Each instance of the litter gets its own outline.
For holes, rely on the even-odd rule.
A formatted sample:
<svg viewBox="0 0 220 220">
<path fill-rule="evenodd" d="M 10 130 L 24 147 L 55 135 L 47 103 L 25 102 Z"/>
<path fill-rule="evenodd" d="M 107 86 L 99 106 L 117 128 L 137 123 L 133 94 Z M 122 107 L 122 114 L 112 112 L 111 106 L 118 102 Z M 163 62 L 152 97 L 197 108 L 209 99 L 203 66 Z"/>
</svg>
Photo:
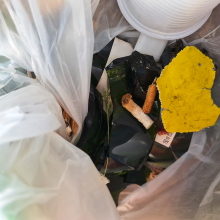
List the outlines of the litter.
<svg viewBox="0 0 220 220">
<path fill-rule="evenodd" d="M 0 184 L 0 219 L 5 220 L 14 219 L 18 220 L 41 219 L 45 220 L 82 219 L 139 220 L 143 219 L 176 220 L 219 219 L 219 161 L 220 123 L 219 119 L 220 95 L 219 91 L 220 79 L 219 69 L 220 55 L 220 23 L 219 18 L 220 0 L 203 1 L 175 1 L 171 4 L 162 1 L 106 0 L 35 0 L 13 1 L 0 0 Z M 175 98 L 183 94 L 184 98 Z M 204 119 L 201 123 L 195 120 Z M 175 112 L 179 117 L 173 116 Z"/>
</svg>

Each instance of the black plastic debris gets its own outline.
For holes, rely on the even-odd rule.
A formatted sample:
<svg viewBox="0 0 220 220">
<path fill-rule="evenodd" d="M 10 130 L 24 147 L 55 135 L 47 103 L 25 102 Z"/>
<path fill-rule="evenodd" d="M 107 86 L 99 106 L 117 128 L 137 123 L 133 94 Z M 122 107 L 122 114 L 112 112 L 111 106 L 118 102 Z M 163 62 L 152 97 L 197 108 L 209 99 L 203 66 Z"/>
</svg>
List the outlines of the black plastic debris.
<svg viewBox="0 0 220 220">
<path fill-rule="evenodd" d="M 153 82 L 154 78 L 160 76 L 160 70 L 154 61 L 153 57 L 144 55 L 137 52 L 135 52 L 129 57 L 125 57 L 114 60 L 106 69 L 108 74 L 112 99 L 114 108 L 113 114 L 112 125 L 110 136 L 110 142 L 109 151 L 110 158 L 131 168 L 138 170 L 140 169 L 146 160 L 155 164 L 160 167 L 166 168 L 174 162 L 188 150 L 190 144 L 192 133 L 184 134 L 177 133 L 170 147 L 167 147 L 154 141 L 158 130 L 158 121 L 161 121 L 159 94 L 157 94 L 151 111 L 149 115 L 155 122 L 153 126 L 147 131 L 140 122 L 135 118 L 126 109 L 122 107 L 121 100 L 123 95 L 127 93 L 131 93 L 133 97 L 132 98 L 141 108 L 145 100 L 147 88 Z M 145 68 L 146 66 L 150 69 Z"/>
<path fill-rule="evenodd" d="M 138 104 L 143 105 L 146 97 L 146 95 L 149 85 L 151 85 L 155 78 L 158 78 L 160 75 L 160 69 L 155 62 L 153 57 L 148 55 L 144 55 L 136 51 L 135 50 L 129 58 L 128 57 L 128 61 L 126 64 L 126 81 L 129 93 L 131 94 L 133 98 Z"/>
<path fill-rule="evenodd" d="M 166 47 L 162 55 L 161 54 L 160 63 L 161 63 L 163 68 L 169 64 L 171 59 L 171 48 L 170 47 Z"/>
<path fill-rule="evenodd" d="M 89 101 L 89 105 L 88 114 L 84 122 L 84 126 L 80 139 L 77 144 L 77 148 L 78 147 L 89 155 L 96 166 L 99 164 L 106 138 L 108 129 L 107 126 L 107 117 L 106 113 L 103 109 L 103 99 L 101 94 L 92 86 L 91 86 L 90 90 Z"/>
<path fill-rule="evenodd" d="M 142 167 L 150 152 L 153 145 L 155 136 L 157 131 L 157 125 L 153 124 L 151 128 L 147 131 L 144 127 L 137 119 L 132 116 L 132 114 L 122 107 L 121 100 L 124 94 L 132 92 L 129 89 L 129 85 L 136 85 L 136 89 L 137 88 L 144 84 L 133 81 L 143 79 L 150 84 L 154 81 L 154 77 L 152 77 L 152 82 L 150 82 L 149 77 L 146 77 L 147 74 L 153 73 L 158 76 L 157 67 L 153 64 L 153 60 L 150 60 L 149 68 L 152 67 L 149 72 L 145 67 L 147 66 L 147 61 L 146 56 L 142 57 L 138 52 L 134 52 L 132 57 L 137 61 L 139 58 L 143 61 L 143 65 L 137 65 L 133 62 L 131 57 L 127 57 L 121 58 L 115 60 L 106 68 L 109 80 L 111 94 L 114 108 L 113 109 L 113 116 L 110 137 L 109 154 L 110 158 L 131 168 L 138 170 Z M 153 111 L 150 116 L 152 119 L 154 114 L 157 119 L 160 115 L 160 109 L 159 100 L 155 100 Z M 134 67 L 132 72 L 134 77 L 130 78 L 126 76 L 132 73 L 131 71 L 127 71 L 129 63 Z M 137 94 L 136 99 L 140 101 L 144 101 L 145 97 L 142 100 Z M 146 88 L 143 96 L 146 96 Z M 144 66 L 145 72 L 142 67 Z"/>
</svg>

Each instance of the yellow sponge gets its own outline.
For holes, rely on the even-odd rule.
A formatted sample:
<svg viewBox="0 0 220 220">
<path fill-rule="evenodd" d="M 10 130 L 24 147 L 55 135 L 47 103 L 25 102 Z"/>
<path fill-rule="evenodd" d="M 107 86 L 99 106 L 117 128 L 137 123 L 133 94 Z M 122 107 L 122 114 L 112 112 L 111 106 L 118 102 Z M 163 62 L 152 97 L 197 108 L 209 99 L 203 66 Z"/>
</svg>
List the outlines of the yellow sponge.
<svg viewBox="0 0 220 220">
<path fill-rule="evenodd" d="M 172 61 L 169 65 L 165 67 L 157 81 L 157 85 L 160 93 L 160 98 L 162 105 L 162 118 L 164 126 L 167 131 L 172 133 L 175 132 L 195 132 L 207 127 L 214 125 L 216 122 L 220 113 L 220 109 L 214 104 L 211 95 L 211 90 L 215 77 L 214 65 L 212 60 L 199 51 L 196 47 L 190 46 L 181 51 Z"/>
</svg>

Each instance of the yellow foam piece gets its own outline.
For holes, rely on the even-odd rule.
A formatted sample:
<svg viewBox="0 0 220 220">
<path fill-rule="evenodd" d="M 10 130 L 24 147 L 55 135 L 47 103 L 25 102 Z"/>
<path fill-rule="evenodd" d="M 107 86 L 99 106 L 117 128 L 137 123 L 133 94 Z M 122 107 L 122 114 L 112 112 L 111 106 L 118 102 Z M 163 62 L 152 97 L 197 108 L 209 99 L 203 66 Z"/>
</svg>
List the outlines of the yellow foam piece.
<svg viewBox="0 0 220 220">
<path fill-rule="evenodd" d="M 212 60 L 197 49 L 196 47 L 190 46 L 181 51 L 172 61 L 169 65 L 165 67 L 157 81 L 157 85 L 159 90 L 161 103 L 162 103 L 162 120 L 165 128 L 169 133 L 178 132 L 182 133 L 187 132 L 195 132 L 215 124 L 219 116 L 220 110 L 214 103 L 211 97 L 211 90 L 215 77 L 214 65 Z"/>
</svg>

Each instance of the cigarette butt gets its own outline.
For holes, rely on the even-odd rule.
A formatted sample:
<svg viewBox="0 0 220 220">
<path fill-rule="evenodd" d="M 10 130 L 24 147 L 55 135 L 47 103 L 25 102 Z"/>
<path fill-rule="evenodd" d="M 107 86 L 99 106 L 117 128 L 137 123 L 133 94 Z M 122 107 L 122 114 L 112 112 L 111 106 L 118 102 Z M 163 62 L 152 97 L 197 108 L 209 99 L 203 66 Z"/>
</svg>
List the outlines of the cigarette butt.
<svg viewBox="0 0 220 220">
<path fill-rule="evenodd" d="M 143 124 L 146 129 L 149 129 L 152 125 L 154 122 L 149 116 L 145 114 L 141 108 L 132 100 L 132 98 L 131 94 L 127 94 L 122 97 L 122 106 L 128 110 L 135 118 Z"/>
<path fill-rule="evenodd" d="M 153 103 L 155 99 L 157 91 L 156 82 L 156 78 L 150 86 L 149 86 L 146 97 L 145 102 L 143 106 L 143 112 L 146 114 L 150 113 L 151 109 L 152 109 Z"/>
</svg>

